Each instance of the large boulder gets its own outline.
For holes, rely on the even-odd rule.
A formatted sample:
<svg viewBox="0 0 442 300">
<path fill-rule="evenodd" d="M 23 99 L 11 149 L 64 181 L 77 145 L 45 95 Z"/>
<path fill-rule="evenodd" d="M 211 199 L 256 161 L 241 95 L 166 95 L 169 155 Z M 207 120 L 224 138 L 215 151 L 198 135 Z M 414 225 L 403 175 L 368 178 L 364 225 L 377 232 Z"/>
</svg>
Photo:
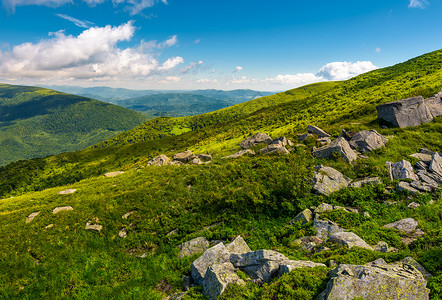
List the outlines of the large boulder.
<svg viewBox="0 0 442 300">
<path fill-rule="evenodd" d="M 272 143 L 273 140 L 272 139 L 269 135 L 261 132 L 247 138 L 240 143 L 241 148 L 246 149 L 248 149 L 256 145 L 261 144 L 268 144 Z"/>
<path fill-rule="evenodd" d="M 319 300 L 349 300 L 357 298 L 366 299 L 417 300 L 425 300 L 429 299 L 429 289 L 426 288 L 426 281 L 422 275 L 416 268 L 411 265 L 398 262 L 393 264 L 350 265 L 344 264 L 339 266 L 331 272 L 331 278 L 327 285 L 326 289 L 318 297 Z"/>
<path fill-rule="evenodd" d="M 364 130 L 357 133 L 352 137 L 349 144 L 359 151 L 364 152 L 369 152 L 379 148 L 383 147 L 387 141 L 387 138 L 386 138 L 380 134 L 375 130 L 366 131 L 368 130 Z"/>
<path fill-rule="evenodd" d="M 419 96 L 420 97 L 413 97 L 380 105 L 376 107 L 378 115 L 378 119 L 381 119 L 397 127 L 401 127 L 418 126 L 424 123 L 428 123 L 433 120 L 433 116 L 424 101 L 423 97 Z"/>
<path fill-rule="evenodd" d="M 407 233 L 411 233 L 415 231 L 418 224 L 419 223 L 415 220 L 411 218 L 407 218 L 391 223 L 387 224 L 382 227 L 387 228 L 395 229 L 401 232 Z"/>
<path fill-rule="evenodd" d="M 350 249 L 353 247 L 358 247 L 373 250 L 373 248 L 357 235 L 352 232 L 340 232 L 334 234 L 329 237 L 328 242 L 336 243 L 337 244 L 346 245 Z"/>
<path fill-rule="evenodd" d="M 318 127 L 313 125 L 308 125 L 307 130 L 308 133 L 310 134 L 314 134 L 318 136 L 320 138 L 324 138 L 331 137 L 331 135 L 325 132 L 325 131 Z"/>
<path fill-rule="evenodd" d="M 433 157 L 432 158 L 429 165 L 429 170 L 433 172 L 438 174 L 438 175 L 442 176 L 442 158 L 437 152 L 431 156 Z"/>
<path fill-rule="evenodd" d="M 190 150 L 186 150 L 186 151 L 179 153 L 178 153 L 173 156 L 173 160 L 179 161 L 183 163 L 186 163 L 193 160 L 196 156 Z"/>
<path fill-rule="evenodd" d="M 288 261 L 284 261 L 280 263 L 279 271 L 278 276 L 281 276 L 290 272 L 295 269 L 300 268 L 307 268 L 322 267 L 326 267 L 326 265 L 321 263 L 316 263 L 309 261 L 296 261 L 290 260 Z"/>
<path fill-rule="evenodd" d="M 310 222 L 312 219 L 313 215 L 310 209 L 306 209 L 304 210 L 295 216 L 289 223 L 290 224 L 294 224 L 298 222 L 302 222 L 300 223 L 303 224 Z"/>
<path fill-rule="evenodd" d="M 180 250 L 179 255 L 180 258 L 188 256 L 191 256 L 198 253 L 202 253 L 208 249 L 210 244 L 208 240 L 204 237 L 199 237 L 183 243 L 178 246 Z"/>
<path fill-rule="evenodd" d="M 337 233 L 343 232 L 346 230 L 340 227 L 335 223 L 329 220 L 323 220 L 316 218 L 313 223 L 313 228 L 317 231 L 316 236 L 323 240 L 327 239 L 330 236 Z"/>
<path fill-rule="evenodd" d="M 312 154 L 316 157 L 325 158 L 334 158 L 335 156 L 339 156 L 343 158 L 350 163 L 357 159 L 357 154 L 351 148 L 347 140 L 343 137 L 339 137 L 326 146 L 314 149 Z"/>
<path fill-rule="evenodd" d="M 315 167 L 316 171 L 314 175 L 312 188 L 314 192 L 325 195 L 329 195 L 332 193 L 348 186 L 351 181 L 351 179 L 341 173 L 333 168 L 320 165 L 320 166 Z"/>
<path fill-rule="evenodd" d="M 214 264 L 208 268 L 202 284 L 203 288 L 203 292 L 206 297 L 210 300 L 214 300 L 218 298 L 222 294 L 229 284 L 234 284 L 245 285 L 245 282 L 241 279 L 238 276 L 233 265 L 229 261 L 221 264 Z"/>
<path fill-rule="evenodd" d="M 425 104 L 432 116 L 435 117 L 442 116 L 442 91 L 432 97 L 425 100 L 424 101 Z"/>
<path fill-rule="evenodd" d="M 191 274 L 193 279 L 196 284 L 202 284 L 207 268 L 215 264 L 221 264 L 229 261 L 230 254 L 222 242 L 208 249 L 204 252 L 202 256 L 201 256 L 191 264 Z"/>
<path fill-rule="evenodd" d="M 159 155 L 148 162 L 148 165 L 158 166 L 169 165 L 171 161 L 167 156 L 163 155 Z"/>
<path fill-rule="evenodd" d="M 386 164 L 389 172 L 390 178 L 392 180 L 400 180 L 407 179 L 418 180 L 418 178 L 414 172 L 413 168 L 410 162 L 406 160 L 403 160 L 396 163 L 387 162 Z"/>
<path fill-rule="evenodd" d="M 230 243 L 226 245 L 225 244 L 226 249 L 229 253 L 234 254 L 232 253 L 239 254 L 244 253 L 251 252 L 251 250 L 245 241 L 241 236 L 238 236 Z"/>
</svg>

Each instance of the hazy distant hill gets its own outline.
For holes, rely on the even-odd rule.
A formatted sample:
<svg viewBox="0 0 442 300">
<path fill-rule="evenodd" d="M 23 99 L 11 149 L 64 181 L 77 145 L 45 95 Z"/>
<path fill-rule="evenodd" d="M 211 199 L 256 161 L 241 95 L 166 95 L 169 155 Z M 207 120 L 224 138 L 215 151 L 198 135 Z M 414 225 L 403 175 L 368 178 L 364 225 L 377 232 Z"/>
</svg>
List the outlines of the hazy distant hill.
<svg viewBox="0 0 442 300">
<path fill-rule="evenodd" d="M 138 125 L 147 120 L 142 114 L 114 105 L 78 96 L 66 94 L 47 89 L 35 87 L 19 86 L 0 84 L 0 166 L 18 160 L 45 156 L 62 152 L 78 150 L 114 136 Z"/>
</svg>

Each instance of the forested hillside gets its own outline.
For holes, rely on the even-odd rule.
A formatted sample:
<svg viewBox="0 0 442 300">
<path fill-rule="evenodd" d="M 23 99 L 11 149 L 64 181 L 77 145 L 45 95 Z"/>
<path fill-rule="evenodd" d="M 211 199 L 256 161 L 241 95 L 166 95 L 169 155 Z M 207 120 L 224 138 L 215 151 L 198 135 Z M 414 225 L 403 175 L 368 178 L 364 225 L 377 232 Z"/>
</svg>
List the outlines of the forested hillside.
<svg viewBox="0 0 442 300">
<path fill-rule="evenodd" d="M 138 125 L 148 118 L 139 113 L 113 105 L 82 97 L 62 93 L 51 90 L 34 87 L 6 85 L 0 84 L 0 145 L 1 149 L 0 166 L 18 160 L 45 156 L 62 152 L 79 150 L 96 143 L 114 136 Z"/>
</svg>

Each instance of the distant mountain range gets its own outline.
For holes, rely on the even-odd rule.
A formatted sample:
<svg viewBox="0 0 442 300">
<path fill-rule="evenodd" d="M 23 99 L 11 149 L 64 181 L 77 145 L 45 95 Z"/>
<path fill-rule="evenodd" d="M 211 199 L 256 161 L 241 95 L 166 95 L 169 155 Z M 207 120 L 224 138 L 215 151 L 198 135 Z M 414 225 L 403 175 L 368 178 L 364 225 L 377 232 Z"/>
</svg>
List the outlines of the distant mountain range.
<svg viewBox="0 0 442 300">
<path fill-rule="evenodd" d="M 86 88 L 71 86 L 47 86 L 49 88 L 63 92 L 91 98 L 107 102 L 138 111 L 144 112 L 153 117 L 162 116 L 190 116 L 209 112 L 230 106 L 273 94 L 272 92 L 268 92 L 245 89 L 240 89 L 227 91 L 212 89 L 184 91 L 186 90 L 133 90 L 120 88 L 100 87 L 94 87 Z"/>
</svg>

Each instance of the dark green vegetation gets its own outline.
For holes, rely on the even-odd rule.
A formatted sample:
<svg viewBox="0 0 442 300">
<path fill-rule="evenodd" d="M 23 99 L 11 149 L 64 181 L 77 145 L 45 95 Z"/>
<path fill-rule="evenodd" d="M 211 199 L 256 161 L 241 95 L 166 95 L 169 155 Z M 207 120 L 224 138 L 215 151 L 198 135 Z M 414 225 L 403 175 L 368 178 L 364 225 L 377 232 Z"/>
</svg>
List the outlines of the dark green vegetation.
<svg viewBox="0 0 442 300">
<path fill-rule="evenodd" d="M 61 93 L 51 90 L 34 87 L 18 86 L 0 84 L 0 166 L 21 159 L 45 156 L 62 152 L 78 150 L 114 136 L 138 125 L 148 119 L 139 113 L 113 105 L 86 98 Z"/>
<path fill-rule="evenodd" d="M 0 169 L 0 195 L 5 199 L 0 202 L 0 297 L 4 298 L 149 299 L 159 299 L 180 289 L 182 276 L 190 273 L 190 263 L 197 257 L 178 259 L 178 244 L 199 236 L 230 241 L 241 234 L 252 249 L 274 249 L 293 259 L 302 259 L 325 263 L 332 259 L 340 263 L 366 263 L 382 257 L 389 263 L 411 255 L 435 276 L 428 281 L 432 299 L 441 299 L 442 265 L 442 226 L 441 193 L 411 196 L 404 193 L 384 193 L 384 186 L 391 183 L 387 175 L 385 161 L 412 160 L 409 156 L 421 147 L 442 151 L 442 118 L 418 127 L 402 129 L 382 129 L 376 122 L 375 105 L 417 94 L 428 96 L 442 88 L 442 51 L 437 51 L 396 66 L 368 73 L 344 82 L 315 84 L 241 104 L 208 114 L 183 118 L 161 118 L 150 121 L 135 129 L 86 150 L 14 163 Z M 368 158 L 351 165 L 342 160 L 315 159 L 310 155 L 313 142 L 308 142 L 305 150 L 300 147 L 286 156 L 264 155 L 234 159 L 220 159 L 225 155 L 239 150 L 238 142 L 250 134 L 263 130 L 275 137 L 284 134 L 293 141 L 312 122 L 337 136 L 342 128 L 353 130 L 371 128 L 391 137 L 385 148 L 370 153 Z M 322 202 L 338 205 L 347 205 L 369 212 L 370 218 L 340 211 L 330 213 L 328 217 L 373 245 L 382 240 L 399 249 L 397 253 L 382 253 L 356 248 L 350 249 L 328 244 L 331 250 L 314 254 L 303 252 L 292 242 L 301 236 L 314 234 L 311 224 L 286 225 L 299 211 Z M 294 271 L 260 288 L 250 283 L 245 287 L 230 287 L 222 299 L 314 299 L 328 281 L 329 267 Z M 380 176 L 385 185 L 357 189 L 347 188 L 327 197 L 312 195 L 309 180 L 316 164 L 324 164 L 337 169 L 352 178 Z M 198 166 L 145 166 L 148 160 L 161 153 L 169 155 L 188 148 L 198 153 L 208 150 L 215 156 L 211 164 Z M 408 247 L 400 242 L 401 234 L 381 227 L 385 224 L 407 217 L 415 218 L 426 234 Z M 84 230 L 85 223 L 97 217 L 104 228 L 99 234 Z M 75 210 L 52 215 L 53 207 L 71 205 Z M 186 297 L 190 299 L 203 299 L 200 288 L 194 287 Z M 126 173 L 114 178 L 103 178 L 104 172 L 122 170 Z M 25 223 L 26 216 L 35 211 L 42 211 L 30 224 Z M 56 193 L 67 188 L 76 188 L 77 192 L 68 196 Z M 407 205 L 413 201 L 422 204 L 417 210 L 408 209 Z M 128 233 L 127 239 L 119 238 L 118 231 L 124 228 Z M 133 209 L 138 211 L 126 220 L 120 217 Z M 219 222 L 223 224 L 205 231 L 204 226 Z M 396 201 L 398 205 L 386 205 L 385 201 Z M 167 236 L 175 228 L 179 234 Z"/>
</svg>

